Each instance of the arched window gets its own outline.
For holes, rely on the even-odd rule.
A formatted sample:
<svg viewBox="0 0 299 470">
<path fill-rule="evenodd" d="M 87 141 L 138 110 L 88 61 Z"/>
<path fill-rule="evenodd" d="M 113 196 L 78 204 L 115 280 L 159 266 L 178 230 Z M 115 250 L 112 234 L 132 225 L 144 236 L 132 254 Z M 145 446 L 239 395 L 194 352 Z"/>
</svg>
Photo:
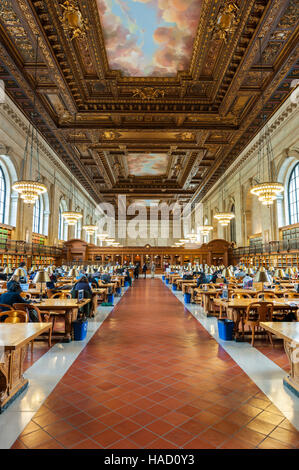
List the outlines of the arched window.
<svg viewBox="0 0 299 470">
<path fill-rule="evenodd" d="M 232 242 L 236 242 L 236 222 L 234 217 L 230 222 L 230 241 Z M 235 207 L 234 203 L 231 207 L 231 212 L 234 213 L 235 213 Z"/>
<path fill-rule="evenodd" d="M 33 233 L 36 233 L 41 234 L 42 232 L 42 223 L 43 205 L 41 195 L 37 200 L 34 206 L 33 213 L 33 224 L 32 229 Z"/>
<path fill-rule="evenodd" d="M 299 163 L 297 163 L 293 169 L 290 176 L 289 180 L 288 191 L 288 198 L 289 218 L 290 224 L 294 224 L 299 222 Z"/>
<path fill-rule="evenodd" d="M 5 216 L 6 190 L 7 186 L 5 176 L 1 164 L 0 167 L 0 221 L 1 223 L 5 223 Z"/>
<path fill-rule="evenodd" d="M 78 239 L 81 239 L 82 233 L 82 219 L 79 219 L 76 226 L 76 233 L 75 237 Z M 78 211 L 80 212 L 80 210 L 78 207 Z"/>
</svg>

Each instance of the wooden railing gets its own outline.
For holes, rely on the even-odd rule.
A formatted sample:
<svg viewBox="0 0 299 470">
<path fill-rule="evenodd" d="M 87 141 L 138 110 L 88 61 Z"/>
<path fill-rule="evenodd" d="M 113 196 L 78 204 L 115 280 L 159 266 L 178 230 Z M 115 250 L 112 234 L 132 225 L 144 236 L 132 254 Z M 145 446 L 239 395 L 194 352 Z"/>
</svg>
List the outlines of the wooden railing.
<svg viewBox="0 0 299 470">
<path fill-rule="evenodd" d="M 238 257 L 248 255 L 267 254 L 285 252 L 295 251 L 299 250 L 299 239 L 289 239 L 291 240 L 272 241 L 268 243 L 260 244 L 237 248 L 233 249 L 233 256 Z"/>
</svg>

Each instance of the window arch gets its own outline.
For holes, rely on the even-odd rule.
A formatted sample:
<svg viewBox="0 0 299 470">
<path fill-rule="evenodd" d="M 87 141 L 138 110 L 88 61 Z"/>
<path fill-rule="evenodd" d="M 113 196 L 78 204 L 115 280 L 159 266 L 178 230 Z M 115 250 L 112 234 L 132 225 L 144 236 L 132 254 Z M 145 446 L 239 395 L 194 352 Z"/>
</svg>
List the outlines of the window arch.
<svg viewBox="0 0 299 470">
<path fill-rule="evenodd" d="M 289 178 L 288 189 L 288 202 L 289 220 L 290 224 L 294 224 L 299 222 L 299 162 L 294 167 L 291 173 Z"/>
<path fill-rule="evenodd" d="M 2 167 L 0 164 L 0 221 L 1 223 L 5 223 L 5 210 L 6 204 L 7 188 L 7 184 L 4 172 Z"/>
<path fill-rule="evenodd" d="M 82 219 L 79 219 L 76 225 L 76 229 L 75 238 L 80 239 L 81 239 L 82 235 Z M 76 211 L 81 212 L 81 209 L 78 207 L 77 206 Z"/>
</svg>

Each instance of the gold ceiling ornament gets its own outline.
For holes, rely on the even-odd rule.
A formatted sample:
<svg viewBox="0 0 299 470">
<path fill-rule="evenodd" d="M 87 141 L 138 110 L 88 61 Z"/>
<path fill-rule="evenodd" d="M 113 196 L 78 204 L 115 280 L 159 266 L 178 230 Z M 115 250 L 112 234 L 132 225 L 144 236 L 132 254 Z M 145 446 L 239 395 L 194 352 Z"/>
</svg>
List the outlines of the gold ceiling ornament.
<svg viewBox="0 0 299 470">
<path fill-rule="evenodd" d="M 262 117 L 263 125 L 260 132 L 258 144 L 258 175 L 256 179 L 256 184 L 251 188 L 250 193 L 256 195 L 259 201 L 264 205 L 271 206 L 276 199 L 278 195 L 284 191 L 284 186 L 275 180 L 275 168 L 273 156 L 273 152 L 269 130 L 266 121 L 264 96 L 264 92 L 262 88 Z M 261 75 L 260 82 L 262 85 L 264 82 L 262 62 L 262 37 L 259 37 Z M 261 166 L 262 168 L 263 177 L 267 180 L 261 183 Z M 267 167 L 267 176 L 265 177 L 265 164 Z"/>
<path fill-rule="evenodd" d="M 104 131 L 102 134 L 102 138 L 103 138 L 107 140 L 114 140 L 119 137 L 120 137 L 120 134 L 116 132 L 112 131 Z"/>
<path fill-rule="evenodd" d="M 97 225 L 84 225 L 83 227 L 83 231 L 84 229 L 89 235 L 93 235 L 97 230 Z"/>
<path fill-rule="evenodd" d="M 82 14 L 79 8 L 76 4 L 75 0 L 66 0 L 63 4 L 59 4 L 63 10 L 63 15 L 58 18 L 62 24 L 63 28 L 71 34 L 71 40 L 78 38 L 82 38 L 86 37 L 86 33 L 89 29 L 88 24 L 88 20 L 83 18 Z"/>
<path fill-rule="evenodd" d="M 165 94 L 165 90 L 156 88 L 156 89 L 151 87 L 147 87 L 145 88 L 137 88 L 133 89 L 132 94 L 132 98 L 140 98 L 144 100 L 156 99 L 160 98 L 164 98 Z"/>
<path fill-rule="evenodd" d="M 178 135 L 178 138 L 179 136 L 182 140 L 186 141 L 189 141 L 194 140 L 195 136 L 195 134 L 191 132 L 184 132 Z"/>
<path fill-rule="evenodd" d="M 65 220 L 67 224 L 67 225 L 72 226 L 76 225 L 77 223 L 83 216 L 81 213 L 74 211 L 64 211 L 66 212 L 62 212 L 62 216 Z"/>
<path fill-rule="evenodd" d="M 228 226 L 230 222 L 234 217 L 235 219 L 235 214 L 231 212 L 225 213 L 220 213 L 220 212 L 216 214 L 215 213 L 214 218 L 217 219 L 220 224 L 220 225 L 224 226 Z"/>
<path fill-rule="evenodd" d="M 34 205 L 38 199 L 40 195 L 47 192 L 47 188 L 40 180 L 39 148 L 38 133 L 37 129 L 36 129 L 33 124 L 28 126 L 24 156 L 22 163 L 21 174 L 21 179 L 17 181 L 12 185 L 12 189 L 17 192 L 25 204 Z M 35 85 L 34 92 L 34 96 L 33 109 L 35 110 L 36 101 L 37 73 L 38 50 L 39 42 L 39 38 L 37 35 L 36 38 L 35 65 L 34 80 Z M 37 179 L 33 180 L 32 174 L 33 160 L 33 154 L 36 153 L 37 167 Z M 24 175 L 28 157 L 29 159 L 29 178 L 25 180 Z M 38 115 L 34 112 L 31 113 L 32 123 Z"/>
<path fill-rule="evenodd" d="M 227 42 L 229 35 L 235 32 L 236 28 L 240 21 L 239 14 L 240 9 L 235 1 L 226 0 L 224 5 L 220 8 L 217 19 L 215 24 L 210 23 L 209 32 L 213 32 L 213 36 L 215 39 L 219 39 L 223 40 Z"/>
</svg>

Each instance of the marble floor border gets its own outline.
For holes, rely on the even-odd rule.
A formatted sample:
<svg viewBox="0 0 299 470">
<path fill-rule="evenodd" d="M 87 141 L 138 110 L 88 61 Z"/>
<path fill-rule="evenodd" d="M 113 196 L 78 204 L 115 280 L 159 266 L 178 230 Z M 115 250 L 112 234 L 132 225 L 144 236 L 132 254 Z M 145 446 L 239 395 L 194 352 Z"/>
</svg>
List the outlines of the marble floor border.
<svg viewBox="0 0 299 470">
<path fill-rule="evenodd" d="M 24 377 L 29 380 L 29 386 L 26 391 L 15 400 L 0 416 L 0 449 L 10 449 L 16 440 L 56 386 L 99 328 L 110 314 L 118 303 L 124 296 L 129 288 L 125 287 L 121 297 L 114 296 L 114 307 L 99 307 L 96 316 L 88 321 L 88 327 L 87 336 L 84 341 L 73 341 L 69 343 L 57 343 L 31 366 L 24 374 Z"/>
<path fill-rule="evenodd" d="M 286 372 L 271 360 L 258 350 L 246 342 L 224 341 L 219 338 L 217 321 L 217 317 L 208 317 L 203 313 L 203 309 L 198 305 L 190 303 L 186 304 L 184 301 L 184 297 L 181 291 L 173 291 L 170 285 L 166 285 L 180 302 L 183 303 L 187 311 L 191 313 L 201 324 L 207 331 L 223 348 L 259 388 L 299 431 L 299 400 L 293 392 L 284 386 L 283 382 Z"/>
</svg>

